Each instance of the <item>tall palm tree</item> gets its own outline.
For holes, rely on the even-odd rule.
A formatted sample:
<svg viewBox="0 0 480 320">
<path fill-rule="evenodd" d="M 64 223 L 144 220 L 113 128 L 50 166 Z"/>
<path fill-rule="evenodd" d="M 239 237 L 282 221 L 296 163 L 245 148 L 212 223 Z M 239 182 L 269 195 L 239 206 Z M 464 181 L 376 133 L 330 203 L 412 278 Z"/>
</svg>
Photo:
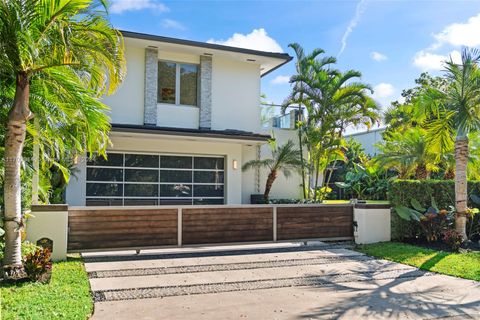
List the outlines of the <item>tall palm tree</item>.
<svg viewBox="0 0 480 320">
<path fill-rule="evenodd" d="M 441 151 L 454 147 L 455 153 L 455 187 L 456 229 L 466 241 L 467 182 L 467 166 L 469 155 L 469 143 L 468 134 L 480 131 L 480 71 L 479 67 L 480 57 L 480 50 L 464 48 L 462 52 L 462 61 L 458 64 L 451 59 L 445 63 L 445 75 L 448 85 L 443 88 L 431 88 L 419 97 L 418 104 L 420 113 L 428 115 L 426 122 L 429 140 L 434 150 Z"/>
<path fill-rule="evenodd" d="M 380 152 L 374 160 L 380 165 L 387 169 L 393 169 L 397 171 L 399 178 L 406 179 L 413 175 L 417 179 L 422 180 L 427 179 L 432 171 L 438 171 L 438 157 L 436 153 L 432 152 L 426 139 L 426 130 L 416 127 L 408 129 L 404 132 L 398 131 L 391 132 L 385 141 L 376 145 Z"/>
<path fill-rule="evenodd" d="M 107 18 L 106 1 L 80 0 L 0 0 L 0 87 L 2 91 L 2 101 L 9 104 L 9 109 L 5 141 L 4 213 L 5 227 L 5 243 L 4 266 L 8 275 L 13 277 L 21 271 L 20 231 L 22 215 L 20 179 L 22 154 L 27 132 L 40 138 L 42 143 L 54 154 L 71 147 L 79 151 L 105 151 L 108 141 L 109 119 L 105 114 L 107 107 L 98 100 L 101 95 L 112 93 L 123 79 L 125 72 L 125 64 L 123 56 L 123 40 L 120 33 L 112 28 Z M 35 128 L 29 121 L 35 116 L 39 121 L 41 127 Z"/>
<path fill-rule="evenodd" d="M 307 116 L 306 127 L 307 137 L 317 137 L 313 139 L 306 139 L 310 154 L 316 156 L 312 159 L 314 163 L 309 167 L 314 168 L 314 190 L 318 188 L 319 175 L 330 162 L 335 160 L 332 156 L 336 157 L 339 152 L 328 152 L 328 150 L 337 151 L 345 128 L 352 125 L 365 125 L 369 127 L 379 120 L 378 104 L 368 95 L 373 92 L 370 86 L 358 81 L 361 76 L 360 72 L 352 70 L 343 72 L 330 68 L 330 63 L 325 63 L 329 59 L 321 60 L 315 60 L 312 64 L 312 71 L 306 75 L 297 75 L 292 77 L 292 81 L 304 83 L 301 87 L 295 88 L 295 93 L 303 95 L 305 103 Z M 327 161 L 322 160 L 323 155 L 327 156 Z M 308 132 L 315 132 L 315 134 L 308 134 Z M 316 151 L 311 148 L 316 148 Z"/>
<path fill-rule="evenodd" d="M 302 81 L 297 81 L 293 76 L 290 82 L 293 84 L 292 94 L 283 102 L 282 112 L 293 105 L 298 106 L 298 129 L 299 151 L 301 155 L 301 159 L 302 165 L 301 169 L 303 197 L 307 198 L 306 190 L 305 171 L 303 144 L 302 140 L 304 124 L 304 104 L 307 103 L 304 99 L 303 93 L 297 93 L 299 89 L 307 85 Z M 306 77 L 312 70 L 312 65 L 316 59 L 318 64 L 328 65 L 336 62 L 335 57 L 327 57 L 317 60 L 319 55 L 323 54 L 324 50 L 319 48 L 315 49 L 310 53 L 306 54 L 300 44 L 296 43 L 292 43 L 288 46 L 294 50 L 296 57 L 296 62 L 295 66 L 297 75 L 302 75 Z"/>
<path fill-rule="evenodd" d="M 299 169 L 301 167 L 301 163 L 299 150 L 296 149 L 293 141 L 289 140 L 283 145 L 278 146 L 276 140 L 270 139 L 269 144 L 271 151 L 272 157 L 267 159 L 259 160 L 253 160 L 249 161 L 242 166 L 242 170 L 246 171 L 252 168 L 267 168 L 269 172 L 266 182 L 264 194 L 264 200 L 267 204 L 269 200 L 269 195 L 273 184 L 277 177 L 279 172 L 283 173 L 284 176 L 288 178 L 291 174 L 291 171 Z"/>
</svg>

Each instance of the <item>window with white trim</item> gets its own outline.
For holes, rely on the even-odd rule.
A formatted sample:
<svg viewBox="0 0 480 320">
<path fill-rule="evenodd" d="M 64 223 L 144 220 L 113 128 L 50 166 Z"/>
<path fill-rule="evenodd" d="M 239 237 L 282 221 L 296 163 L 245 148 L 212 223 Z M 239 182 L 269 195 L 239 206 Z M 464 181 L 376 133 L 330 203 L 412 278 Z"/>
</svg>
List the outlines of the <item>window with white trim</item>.
<svg viewBox="0 0 480 320">
<path fill-rule="evenodd" d="M 86 200 L 86 205 L 95 206 L 124 205 L 176 205 L 209 204 L 224 204 L 224 157 L 172 155 L 117 153 L 108 153 L 108 160 L 99 157 L 87 163 Z"/>
<path fill-rule="evenodd" d="M 179 105 L 197 106 L 198 94 L 198 65 L 193 64 L 179 63 L 164 61 L 158 61 L 158 103 L 174 104 Z"/>
</svg>

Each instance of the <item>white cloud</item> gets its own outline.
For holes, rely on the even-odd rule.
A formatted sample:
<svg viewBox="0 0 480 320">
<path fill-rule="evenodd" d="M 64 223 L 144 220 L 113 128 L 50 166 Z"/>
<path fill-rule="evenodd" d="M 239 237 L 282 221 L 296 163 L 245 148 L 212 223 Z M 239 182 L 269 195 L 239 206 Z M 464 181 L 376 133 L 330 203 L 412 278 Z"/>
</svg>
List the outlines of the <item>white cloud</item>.
<svg viewBox="0 0 480 320">
<path fill-rule="evenodd" d="M 393 85 L 388 83 L 380 83 L 373 87 L 374 92 L 373 97 L 377 99 L 381 99 L 389 97 L 393 95 L 395 91 L 395 89 Z"/>
<path fill-rule="evenodd" d="M 338 55 L 339 56 L 342 54 L 345 49 L 347 45 L 347 41 L 349 36 L 359 22 L 365 10 L 367 0 L 360 0 L 356 7 L 356 9 L 354 17 L 350 21 L 346 31 L 345 32 L 343 36 L 341 41 L 342 45 Z"/>
<path fill-rule="evenodd" d="M 431 46 L 423 50 L 418 51 L 413 58 L 413 64 L 424 71 L 436 71 L 444 69 L 444 61 L 452 59 L 454 63 L 461 63 L 461 55 L 459 50 L 453 50 L 448 55 L 444 53 L 438 53 L 438 51 L 442 46 L 446 45 L 459 48 L 460 46 L 475 47 L 480 45 L 480 38 L 479 34 L 480 28 L 480 13 L 475 16 L 471 17 L 464 23 L 454 23 L 447 26 L 439 33 L 433 35 L 435 41 Z"/>
<path fill-rule="evenodd" d="M 475 47 L 480 45 L 480 13 L 468 19 L 467 23 L 454 23 L 444 28 L 442 32 L 434 35 L 434 36 L 437 41 L 433 46 L 433 48 L 437 48 L 444 44 L 449 44 L 455 46 L 462 46 Z"/>
<path fill-rule="evenodd" d="M 272 52 L 283 52 L 283 50 L 276 40 L 268 36 L 267 32 L 262 28 L 258 29 L 254 29 L 251 33 L 244 35 L 245 34 L 235 33 L 233 36 L 226 40 L 218 40 L 210 39 L 206 42 L 210 43 L 219 44 L 229 46 L 245 48 L 249 49 L 265 51 Z"/>
<path fill-rule="evenodd" d="M 279 75 L 270 81 L 271 84 L 285 84 L 289 83 L 290 77 L 291 76 Z"/>
<path fill-rule="evenodd" d="M 386 55 L 376 51 L 372 51 L 370 55 L 372 59 L 379 62 L 382 61 L 386 60 L 389 58 Z"/>
<path fill-rule="evenodd" d="M 170 19 L 163 19 L 161 23 L 162 27 L 169 29 L 186 30 L 186 28 L 184 25 L 177 21 Z"/>
<path fill-rule="evenodd" d="M 444 65 L 445 61 L 452 59 L 456 63 L 461 63 L 461 53 L 456 50 L 452 51 L 448 56 L 439 54 L 432 53 L 422 50 L 417 52 L 413 59 L 413 64 L 423 71 L 438 71 L 444 69 Z"/>
<path fill-rule="evenodd" d="M 114 14 L 119 14 L 128 11 L 152 10 L 158 12 L 168 12 L 169 8 L 165 5 L 155 0 L 111 0 L 111 6 L 109 11 Z"/>
</svg>

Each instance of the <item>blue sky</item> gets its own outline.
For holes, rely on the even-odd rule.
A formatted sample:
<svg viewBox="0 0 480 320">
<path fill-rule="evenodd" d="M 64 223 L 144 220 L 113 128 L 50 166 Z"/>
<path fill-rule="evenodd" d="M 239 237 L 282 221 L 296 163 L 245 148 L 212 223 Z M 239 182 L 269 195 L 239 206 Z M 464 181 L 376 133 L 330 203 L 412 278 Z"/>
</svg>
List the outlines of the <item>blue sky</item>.
<svg viewBox="0 0 480 320">
<path fill-rule="evenodd" d="M 327 54 L 338 57 L 338 69 L 357 69 L 363 73 L 362 79 L 376 89 L 374 96 L 384 106 L 399 97 L 401 90 L 413 86 L 414 80 L 423 71 L 438 73 L 441 68 L 441 61 L 450 55 L 457 60 L 462 46 L 480 47 L 480 1 L 441 0 L 433 1 L 387 1 L 364 0 L 346 1 L 201 1 L 111 0 L 111 19 L 115 27 L 127 30 L 201 41 L 209 41 L 264 50 L 293 53 L 288 47 L 288 43 L 299 42 L 308 52 L 314 48 L 323 48 Z M 266 94 L 268 100 L 279 104 L 289 91 L 288 77 L 294 73 L 294 62 L 291 63 L 262 78 L 262 92 Z"/>
</svg>

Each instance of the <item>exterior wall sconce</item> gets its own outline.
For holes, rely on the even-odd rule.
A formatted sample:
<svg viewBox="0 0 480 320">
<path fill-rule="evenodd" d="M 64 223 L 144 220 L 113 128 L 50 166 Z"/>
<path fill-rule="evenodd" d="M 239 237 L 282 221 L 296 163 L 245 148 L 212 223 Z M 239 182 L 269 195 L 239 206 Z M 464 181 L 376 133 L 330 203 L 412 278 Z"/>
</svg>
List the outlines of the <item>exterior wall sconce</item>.
<svg viewBox="0 0 480 320">
<path fill-rule="evenodd" d="M 238 169 L 238 161 L 237 160 L 233 160 L 232 165 L 233 169 L 236 170 Z"/>
</svg>

